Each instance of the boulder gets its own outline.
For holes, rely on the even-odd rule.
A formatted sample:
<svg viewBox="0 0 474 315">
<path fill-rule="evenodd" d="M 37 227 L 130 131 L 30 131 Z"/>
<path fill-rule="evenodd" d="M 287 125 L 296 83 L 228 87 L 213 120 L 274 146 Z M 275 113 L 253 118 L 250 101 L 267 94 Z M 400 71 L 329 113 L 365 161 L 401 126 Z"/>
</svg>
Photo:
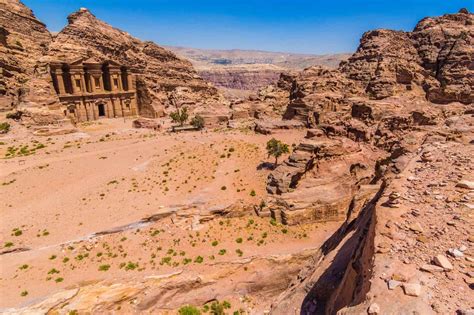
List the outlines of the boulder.
<svg viewBox="0 0 474 315">
<path fill-rule="evenodd" d="M 263 134 L 271 134 L 273 130 L 282 129 L 288 130 L 291 129 L 300 129 L 304 128 L 304 124 L 302 122 L 293 120 L 265 120 L 263 121 L 257 121 L 255 127 L 255 132 Z"/>
<path fill-rule="evenodd" d="M 411 296 L 418 297 L 421 293 L 421 285 L 417 283 L 405 283 L 401 286 L 403 286 L 404 292 L 406 295 Z"/>
<path fill-rule="evenodd" d="M 435 256 L 433 259 L 434 264 L 442 268 L 446 271 L 450 271 L 454 269 L 453 265 L 451 263 L 446 256 L 440 254 L 440 255 Z"/>
<path fill-rule="evenodd" d="M 140 118 L 138 118 L 132 122 L 133 127 L 136 128 L 144 128 L 156 130 L 160 130 L 162 126 L 160 122 L 154 119 Z"/>
<path fill-rule="evenodd" d="M 380 314 L 380 306 L 376 303 L 372 303 L 369 307 L 367 311 L 368 314 L 371 315 L 375 315 Z"/>
</svg>

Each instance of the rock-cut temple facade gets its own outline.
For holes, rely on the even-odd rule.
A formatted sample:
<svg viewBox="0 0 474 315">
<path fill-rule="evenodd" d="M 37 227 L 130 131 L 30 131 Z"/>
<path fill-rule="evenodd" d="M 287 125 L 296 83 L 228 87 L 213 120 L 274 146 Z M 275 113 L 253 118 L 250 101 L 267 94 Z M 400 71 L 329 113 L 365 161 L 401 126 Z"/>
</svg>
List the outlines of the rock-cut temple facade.
<svg viewBox="0 0 474 315">
<path fill-rule="evenodd" d="M 50 66 L 53 85 L 62 105 L 65 105 L 65 115 L 76 122 L 96 120 L 102 118 L 112 118 L 119 117 L 134 116 L 138 114 L 135 84 L 134 77 L 127 68 L 112 61 L 108 61 L 101 63 L 91 59 L 87 60 L 79 59 L 69 63 L 65 62 L 51 62 Z"/>
</svg>

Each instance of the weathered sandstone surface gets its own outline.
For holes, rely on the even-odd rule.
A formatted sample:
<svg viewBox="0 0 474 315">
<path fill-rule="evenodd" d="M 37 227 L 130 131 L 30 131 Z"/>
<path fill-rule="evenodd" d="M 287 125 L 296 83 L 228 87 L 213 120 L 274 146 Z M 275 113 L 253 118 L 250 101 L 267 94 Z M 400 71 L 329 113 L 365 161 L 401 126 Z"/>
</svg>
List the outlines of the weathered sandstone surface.
<svg viewBox="0 0 474 315">
<path fill-rule="evenodd" d="M 36 18 L 31 10 L 18 1 L 14 0 L 2 0 L 0 3 L 0 111 L 9 110 L 21 103 L 31 104 L 40 103 L 38 106 L 57 105 L 59 101 L 53 91 L 52 86 L 48 85 L 49 74 L 44 64 L 37 63 L 46 52 L 52 41 L 52 37 L 45 25 Z"/>
<path fill-rule="evenodd" d="M 309 128 L 307 139 L 299 144 L 290 156 L 269 175 L 266 188 L 272 195 L 258 213 L 288 224 L 312 221 L 343 220 L 341 227 L 321 248 L 290 286 L 273 304 L 271 314 L 287 314 L 288 310 L 304 314 L 368 314 L 415 313 L 426 314 L 471 313 L 472 285 L 472 238 L 467 230 L 472 226 L 472 217 L 469 213 L 472 191 L 462 183 L 470 180 L 472 171 L 473 117 L 472 113 L 473 93 L 473 14 L 462 10 L 456 14 L 422 20 L 411 33 L 378 30 L 365 33 L 357 52 L 336 70 L 315 67 L 307 69 L 294 78 L 284 119 L 303 121 Z M 463 293 L 453 294 L 456 289 Z"/>
<path fill-rule="evenodd" d="M 179 58 L 171 52 L 151 42 L 143 42 L 120 30 L 113 27 L 98 19 L 88 10 L 83 8 L 68 17 L 68 25 L 53 37 L 42 23 L 35 18 L 31 10 L 26 7 L 18 0 L 9 0 L 0 2 L 1 49 L 0 60 L 2 67 L 0 78 L 1 108 L 5 110 L 13 108 L 40 108 L 51 111 L 60 110 L 60 104 L 52 86 L 49 70 L 49 63 L 53 61 L 70 62 L 79 58 L 91 58 L 100 62 L 111 60 L 128 67 L 136 77 L 135 81 L 140 115 L 153 118 L 163 116 L 178 107 L 187 106 L 193 112 L 197 112 L 208 118 L 210 122 L 225 120 L 230 116 L 227 102 L 212 85 L 202 79 L 196 72 L 190 62 Z"/>
<path fill-rule="evenodd" d="M 358 96 L 375 100 L 383 100 L 393 96 L 422 99 L 441 104 L 456 102 L 470 105 L 473 101 L 474 87 L 473 13 L 457 13 L 435 18 L 427 18 L 421 21 L 412 32 L 403 32 L 387 30 L 376 30 L 365 33 L 356 52 L 336 70 L 325 69 L 320 67 L 308 68 L 297 76 L 290 94 L 290 101 L 285 118 L 302 120 L 311 127 L 325 119 L 320 117 L 329 112 L 339 113 L 351 105 L 350 97 Z"/>
<path fill-rule="evenodd" d="M 224 107 L 223 100 L 218 94 L 216 89 L 197 75 L 190 62 L 179 58 L 171 52 L 151 42 L 143 42 L 122 31 L 115 28 L 99 20 L 87 9 L 82 9 L 68 16 L 68 25 L 57 35 L 49 48 L 49 59 L 72 60 L 82 57 L 103 60 L 113 60 L 130 68 L 133 73 L 137 74 L 137 87 L 139 111 L 141 115 L 153 117 L 162 116 L 170 106 L 173 110 L 176 106 L 188 106 L 192 109 L 201 110 L 217 111 Z"/>
</svg>

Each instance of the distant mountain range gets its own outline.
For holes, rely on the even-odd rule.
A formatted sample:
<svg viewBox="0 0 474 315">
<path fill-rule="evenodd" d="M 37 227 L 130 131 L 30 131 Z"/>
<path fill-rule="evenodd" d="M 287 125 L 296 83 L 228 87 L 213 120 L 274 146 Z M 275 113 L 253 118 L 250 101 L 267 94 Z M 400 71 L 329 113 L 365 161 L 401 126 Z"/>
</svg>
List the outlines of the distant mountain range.
<svg viewBox="0 0 474 315">
<path fill-rule="evenodd" d="M 218 50 L 202 49 L 168 46 L 164 47 L 168 49 L 176 53 L 176 54 L 189 60 L 198 68 L 242 65 L 263 64 L 268 64 L 278 66 L 282 68 L 296 70 L 301 70 L 307 67 L 315 65 L 322 65 L 330 67 L 337 67 L 341 60 L 345 60 L 350 57 L 351 53 L 330 54 L 320 55 L 262 51 L 256 50 L 243 50 L 239 49 L 225 50 Z"/>
<path fill-rule="evenodd" d="M 336 68 L 342 60 L 348 59 L 352 54 L 348 53 L 319 55 L 290 53 L 235 49 L 229 50 L 214 50 L 167 46 L 163 46 L 179 56 L 192 62 L 197 71 L 201 76 L 226 92 L 235 95 L 236 90 L 239 97 L 242 96 L 242 91 L 254 91 L 261 87 L 274 83 L 278 80 L 280 73 L 285 72 L 302 70 L 310 66 L 319 65 Z"/>
</svg>

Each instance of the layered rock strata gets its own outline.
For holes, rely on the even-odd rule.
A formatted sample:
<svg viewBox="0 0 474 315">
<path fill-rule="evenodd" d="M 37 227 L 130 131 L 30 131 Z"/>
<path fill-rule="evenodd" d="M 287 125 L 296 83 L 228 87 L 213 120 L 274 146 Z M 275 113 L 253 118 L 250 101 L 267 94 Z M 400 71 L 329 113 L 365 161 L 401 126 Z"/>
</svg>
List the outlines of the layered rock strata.
<svg viewBox="0 0 474 315">
<path fill-rule="evenodd" d="M 49 64 L 55 62 L 69 63 L 79 59 L 92 59 L 101 62 L 111 61 L 126 67 L 135 78 L 134 82 L 136 91 L 139 114 L 148 117 L 159 117 L 184 106 L 208 119 L 209 123 L 225 121 L 231 116 L 227 102 L 212 85 L 202 79 L 193 68 L 191 63 L 178 57 L 171 52 L 151 42 L 143 42 L 120 30 L 113 27 L 98 19 L 88 10 L 83 8 L 68 17 L 68 25 L 53 37 L 42 22 L 36 19 L 31 10 L 17 0 L 3 0 L 0 4 L 0 64 L 2 65 L 0 75 L 0 105 L 3 110 L 17 108 L 35 111 L 39 110 L 62 113 L 63 109 L 53 88 L 50 72 Z"/>
</svg>

